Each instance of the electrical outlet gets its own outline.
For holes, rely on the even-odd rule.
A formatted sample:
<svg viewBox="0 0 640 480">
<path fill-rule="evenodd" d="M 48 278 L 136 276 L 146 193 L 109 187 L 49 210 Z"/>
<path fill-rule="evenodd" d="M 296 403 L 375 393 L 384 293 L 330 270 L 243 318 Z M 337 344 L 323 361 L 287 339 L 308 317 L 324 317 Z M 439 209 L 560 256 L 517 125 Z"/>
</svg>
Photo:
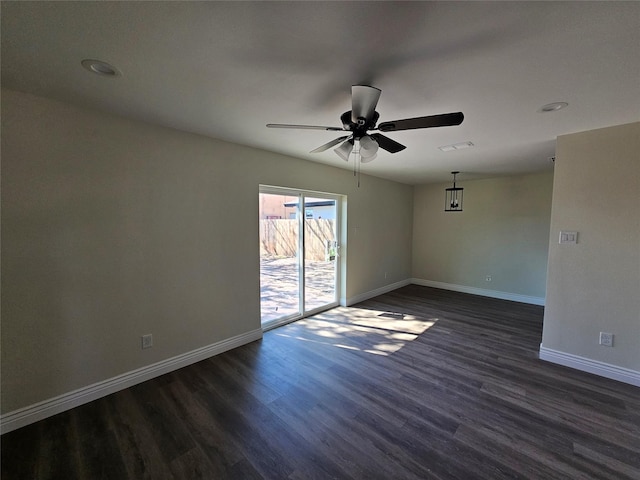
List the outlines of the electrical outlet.
<svg viewBox="0 0 640 480">
<path fill-rule="evenodd" d="M 486 282 L 491 282 L 492 280 L 492 276 L 490 275 L 486 275 L 486 279 L 485 277 Z"/>
<path fill-rule="evenodd" d="M 386 271 L 384 274 L 384 278 L 387 279 L 388 274 Z"/>
<path fill-rule="evenodd" d="M 146 334 L 141 337 L 142 341 L 142 349 L 152 348 L 153 344 L 153 339 L 152 334 Z"/>
<path fill-rule="evenodd" d="M 600 332 L 599 340 L 599 344 L 603 346 L 613 347 L 613 339 L 614 335 L 612 333 Z"/>
</svg>

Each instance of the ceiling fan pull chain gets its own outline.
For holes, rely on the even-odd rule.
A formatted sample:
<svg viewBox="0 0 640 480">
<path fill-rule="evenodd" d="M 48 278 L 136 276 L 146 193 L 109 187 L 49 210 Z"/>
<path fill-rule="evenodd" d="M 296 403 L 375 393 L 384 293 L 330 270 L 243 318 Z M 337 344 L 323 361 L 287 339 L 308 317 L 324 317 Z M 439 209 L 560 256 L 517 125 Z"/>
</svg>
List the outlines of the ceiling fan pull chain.
<svg viewBox="0 0 640 480">
<path fill-rule="evenodd" d="M 361 140 L 357 139 L 354 142 L 354 168 L 356 169 L 357 173 L 357 188 L 361 187 L 360 186 L 361 159 L 360 148 L 360 141 Z"/>
<path fill-rule="evenodd" d="M 356 169 L 356 164 L 355 153 L 353 156 L 354 160 L 353 168 L 353 172 L 354 178 L 357 174 Z"/>
</svg>

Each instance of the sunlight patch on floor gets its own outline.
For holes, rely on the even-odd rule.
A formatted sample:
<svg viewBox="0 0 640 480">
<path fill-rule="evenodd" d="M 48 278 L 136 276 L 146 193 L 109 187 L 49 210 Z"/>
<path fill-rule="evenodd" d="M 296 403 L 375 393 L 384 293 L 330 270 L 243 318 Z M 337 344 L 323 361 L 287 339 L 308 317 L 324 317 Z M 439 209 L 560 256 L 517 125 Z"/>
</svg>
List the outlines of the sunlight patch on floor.
<svg viewBox="0 0 640 480">
<path fill-rule="evenodd" d="M 412 315 L 395 312 L 381 311 L 349 307 L 338 307 L 328 311 L 293 323 L 278 330 L 277 335 L 292 338 L 303 341 L 331 345 L 339 348 L 362 351 L 368 353 L 378 355 L 390 355 L 396 352 L 430 328 L 437 322 L 438 318 L 422 319 Z"/>
</svg>

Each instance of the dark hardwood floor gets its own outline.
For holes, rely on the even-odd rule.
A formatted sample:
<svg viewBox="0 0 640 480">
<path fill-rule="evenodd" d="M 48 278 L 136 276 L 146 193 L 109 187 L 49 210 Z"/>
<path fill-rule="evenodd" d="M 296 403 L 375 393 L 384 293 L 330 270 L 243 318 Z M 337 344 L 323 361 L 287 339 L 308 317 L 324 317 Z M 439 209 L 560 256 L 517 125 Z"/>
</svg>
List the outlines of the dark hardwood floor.
<svg viewBox="0 0 640 480">
<path fill-rule="evenodd" d="M 125 390 L 2 436 L 2 479 L 304 479 L 616 479 L 640 479 L 640 389 L 542 361 L 537 358 L 542 326 L 542 307 L 521 304 L 417 286 L 409 286 L 349 308 L 339 308 L 266 333 L 264 339 Z"/>
</svg>

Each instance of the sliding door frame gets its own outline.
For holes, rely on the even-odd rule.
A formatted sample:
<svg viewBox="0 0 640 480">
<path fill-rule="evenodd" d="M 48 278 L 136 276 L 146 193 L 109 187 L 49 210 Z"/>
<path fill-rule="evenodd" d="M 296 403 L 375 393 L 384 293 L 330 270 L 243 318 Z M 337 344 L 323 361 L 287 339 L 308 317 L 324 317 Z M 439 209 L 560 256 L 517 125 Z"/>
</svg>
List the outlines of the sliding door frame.
<svg viewBox="0 0 640 480">
<path fill-rule="evenodd" d="M 298 289 L 299 309 L 297 313 L 285 316 L 262 324 L 262 310 L 261 314 L 261 323 L 263 331 L 269 330 L 338 306 L 342 297 L 342 282 L 344 275 L 343 270 L 346 266 L 345 249 L 342 248 L 344 237 L 343 223 L 346 209 L 346 198 L 342 195 L 323 192 L 273 186 L 260 185 L 259 194 L 269 194 L 298 197 L 298 204 L 296 217 L 298 221 Z M 334 298 L 332 302 L 310 310 L 305 310 L 305 294 L 306 290 L 305 269 L 305 205 L 307 197 L 320 197 L 335 201 L 335 236 L 337 244 L 337 256 L 334 269 L 335 283 Z"/>
</svg>

